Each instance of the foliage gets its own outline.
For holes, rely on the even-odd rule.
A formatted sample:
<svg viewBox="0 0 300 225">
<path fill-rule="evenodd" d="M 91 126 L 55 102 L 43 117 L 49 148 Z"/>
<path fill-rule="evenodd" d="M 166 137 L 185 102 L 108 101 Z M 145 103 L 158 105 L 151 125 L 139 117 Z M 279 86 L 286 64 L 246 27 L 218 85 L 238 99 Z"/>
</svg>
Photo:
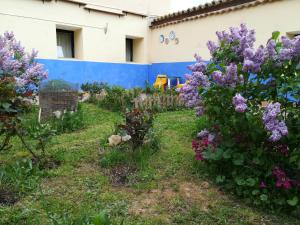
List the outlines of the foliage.
<svg viewBox="0 0 300 225">
<path fill-rule="evenodd" d="M 42 123 L 37 123 L 33 126 L 29 127 L 24 134 L 25 136 L 27 135 L 30 139 L 35 141 L 36 143 L 33 149 L 27 144 L 26 145 L 32 153 L 35 158 L 41 158 L 45 159 L 46 157 L 46 146 L 50 144 L 52 138 L 56 133 L 56 131 L 52 129 L 51 125 L 48 123 L 40 124 Z M 39 152 L 41 153 L 36 153 Z"/>
<path fill-rule="evenodd" d="M 206 161 L 210 169 L 216 173 L 216 182 L 243 197 L 249 202 L 279 210 L 300 210 L 300 175 L 299 141 L 300 137 L 300 113 L 299 108 L 300 72 L 299 68 L 300 54 L 300 36 L 291 40 L 284 36 L 279 39 L 279 32 L 274 32 L 267 44 L 254 49 L 255 35 L 254 29 L 249 31 L 243 23 L 240 27 L 230 28 L 230 32 L 217 32 L 218 44 L 208 41 L 208 47 L 211 53 L 212 57 L 209 63 L 204 63 L 200 56 L 196 56 L 196 63 L 188 68 L 192 71 L 192 75 L 187 75 L 189 83 L 179 90 L 188 107 L 195 107 L 197 116 L 204 117 L 206 122 L 201 124 L 201 130 L 192 144 L 196 159 Z"/>
<path fill-rule="evenodd" d="M 145 136 L 146 136 L 150 129 L 153 125 L 153 116 L 152 112 L 148 110 L 144 110 L 144 111 L 137 109 L 133 110 L 125 113 L 125 124 L 119 126 L 120 130 L 118 131 L 121 133 L 125 133 L 125 135 L 128 135 L 132 138 L 128 141 L 130 141 L 133 149 L 134 150 L 143 145 Z"/>
<path fill-rule="evenodd" d="M 119 123 L 123 120 L 119 113 L 115 113 L 99 108 L 92 104 L 83 103 L 84 114 L 90 116 L 85 118 L 88 127 L 80 132 L 75 132 L 56 136 L 48 150 L 50 155 L 60 159 L 63 165 L 55 169 L 46 171 L 42 170 L 42 179 L 37 180 L 41 188 L 35 188 L 21 196 L 18 203 L 8 206 L 0 205 L 0 224 L 56 224 L 76 224 L 81 225 L 100 212 L 105 208 L 113 224 L 120 224 L 123 219 L 125 225 L 152 225 L 183 224 L 256 224 L 262 221 L 268 224 L 281 224 L 292 225 L 299 224 L 299 220 L 294 217 L 280 214 L 273 214 L 267 211 L 246 206 L 243 201 L 237 201 L 219 190 L 211 183 L 207 186 L 203 186 L 203 182 L 211 176 L 206 175 L 207 166 L 202 164 L 198 165 L 201 169 L 192 166 L 196 163 L 192 160 L 193 154 L 190 150 L 191 133 L 195 128 L 195 118 L 190 110 L 161 113 L 156 116 L 154 122 L 155 133 L 160 130 L 159 136 L 163 146 L 162 150 L 157 152 L 149 157 L 145 157 L 133 178 L 135 182 L 130 187 L 122 186 L 116 188 L 112 187 L 105 172 L 106 168 L 98 168 L 98 158 L 99 139 L 103 138 L 112 132 L 114 123 Z M 9 151 L 1 152 L 0 162 L 1 166 L 11 165 L 17 161 L 17 157 L 21 157 L 20 147 L 18 139 L 12 139 L 13 148 Z M 27 181 L 34 186 L 33 175 Z M 147 209 L 140 215 L 140 209 Z M 40 195 L 44 192 L 44 198 Z M 141 152 L 146 155 L 147 151 Z M 132 210 L 136 209 L 137 214 Z"/>
<path fill-rule="evenodd" d="M 55 91 L 75 91 L 78 89 L 73 85 L 75 84 L 72 84 L 63 80 L 50 80 L 41 85 L 41 90 L 48 92 Z"/>
<path fill-rule="evenodd" d="M 43 79 L 47 78 L 47 72 L 43 71 L 43 66 L 35 61 L 37 54 L 35 50 L 30 54 L 25 52 L 24 48 L 21 45 L 14 37 L 13 33 L 6 32 L 3 36 L 0 36 L 0 89 L 1 93 L 0 102 L 0 136 L 4 136 L 3 141 L 0 147 L 0 151 L 9 148 L 9 144 L 11 137 L 18 136 L 27 149 L 34 155 L 34 154 L 27 146 L 22 136 L 24 129 L 21 125 L 21 121 L 18 115 L 31 105 L 29 100 L 33 98 L 33 94 L 38 90 L 38 86 Z"/>
<path fill-rule="evenodd" d="M 86 92 L 89 92 L 93 97 L 96 94 L 102 93 L 100 92 L 103 90 L 105 91 L 109 89 L 109 87 L 107 83 L 102 82 L 98 82 L 88 83 L 88 82 L 86 83 L 81 85 L 81 89 Z"/>
<path fill-rule="evenodd" d="M 66 112 L 58 118 L 55 117 L 50 120 L 49 122 L 51 125 L 52 129 L 57 130 L 55 131 L 59 134 L 67 132 L 71 132 L 79 130 L 84 128 L 85 127 L 84 116 L 81 104 L 78 104 L 77 111 L 73 112 L 69 112 L 69 111 Z"/>
<path fill-rule="evenodd" d="M 113 86 L 106 89 L 106 95 L 103 100 L 99 100 L 98 103 L 99 106 L 108 109 L 108 110 L 125 112 L 127 108 L 128 109 L 131 109 L 133 105 L 132 100 L 137 97 L 143 92 L 140 88 L 135 88 L 127 90 L 121 87 L 117 86 Z"/>
<path fill-rule="evenodd" d="M 21 159 L 23 160 L 18 160 L 12 163 L 0 166 L 0 187 L 9 189 L 11 190 L 18 195 L 21 195 L 33 190 L 38 186 L 38 182 L 42 174 L 30 159 Z"/>
<path fill-rule="evenodd" d="M 17 42 L 15 38 L 13 33 L 6 32 L 3 36 L 0 36 L 0 52 L 1 50 L 0 59 L 0 90 L 3 95 L 1 93 L 0 102 L 0 115 L 14 114 L 20 112 L 27 105 L 23 98 L 30 98 L 34 92 L 36 92 L 39 84 L 43 79 L 47 78 L 47 72 L 43 71 L 43 66 L 35 61 L 36 55 L 37 57 L 37 52 L 33 50 L 31 54 L 25 52 L 24 48 L 21 46 L 20 42 Z"/>
<path fill-rule="evenodd" d="M 98 213 L 93 216 L 83 216 L 75 219 L 71 218 L 71 216 L 67 214 L 63 214 L 62 218 L 58 218 L 57 219 L 58 215 L 48 212 L 48 216 L 50 219 L 52 223 L 52 225 L 111 225 L 113 224 L 106 210 L 102 210 L 102 211 Z M 123 225 L 123 221 L 125 221 L 123 219 L 122 222 L 118 224 L 121 225 Z"/>
</svg>

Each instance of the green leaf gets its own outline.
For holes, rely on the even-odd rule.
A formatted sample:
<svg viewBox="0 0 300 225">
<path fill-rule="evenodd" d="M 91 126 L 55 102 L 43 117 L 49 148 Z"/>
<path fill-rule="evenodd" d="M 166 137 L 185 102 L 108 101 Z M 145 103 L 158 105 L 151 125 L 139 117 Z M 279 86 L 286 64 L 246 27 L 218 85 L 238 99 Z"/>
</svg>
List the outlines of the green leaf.
<svg viewBox="0 0 300 225">
<path fill-rule="evenodd" d="M 268 200 L 268 196 L 265 194 L 264 194 L 260 195 L 260 197 L 261 201 L 265 201 L 264 202 Z"/>
<path fill-rule="evenodd" d="M 280 36 L 280 32 L 278 31 L 274 31 L 272 34 L 272 39 L 276 41 L 279 37 Z"/>
<path fill-rule="evenodd" d="M 253 190 L 252 193 L 252 195 L 258 195 L 259 194 L 259 190 L 255 189 L 257 190 Z"/>
<path fill-rule="evenodd" d="M 239 186 L 244 186 L 245 184 L 245 180 L 241 178 L 236 178 L 235 181 Z"/>
<path fill-rule="evenodd" d="M 233 162 L 234 165 L 243 165 L 244 161 L 244 156 L 242 154 L 238 154 L 238 153 L 234 155 Z"/>
<path fill-rule="evenodd" d="M 256 180 L 252 178 L 248 178 L 247 180 L 246 178 L 246 184 L 251 187 L 252 187 L 256 184 Z"/>
<path fill-rule="evenodd" d="M 225 176 L 219 175 L 216 177 L 216 182 L 219 183 L 223 183 L 225 180 L 226 179 Z"/>
<path fill-rule="evenodd" d="M 287 200 L 287 203 L 291 206 L 296 206 L 297 205 L 299 200 L 297 196 L 295 196 L 291 199 Z"/>
<path fill-rule="evenodd" d="M 12 104 L 8 103 L 4 102 L 6 103 L 2 103 L 3 108 L 6 110 L 8 110 L 11 105 Z"/>
<path fill-rule="evenodd" d="M 217 161 L 218 160 L 222 159 L 223 154 L 223 150 L 219 148 L 218 148 L 215 153 L 213 157 L 213 159 Z"/>
<path fill-rule="evenodd" d="M 97 215 L 94 217 L 93 217 L 92 221 L 93 225 L 110 225 L 110 222 L 106 211 L 104 210 L 102 211 Z"/>
<path fill-rule="evenodd" d="M 232 152 L 230 150 L 226 150 L 223 154 L 223 158 L 226 159 L 230 159 L 232 155 Z"/>
</svg>

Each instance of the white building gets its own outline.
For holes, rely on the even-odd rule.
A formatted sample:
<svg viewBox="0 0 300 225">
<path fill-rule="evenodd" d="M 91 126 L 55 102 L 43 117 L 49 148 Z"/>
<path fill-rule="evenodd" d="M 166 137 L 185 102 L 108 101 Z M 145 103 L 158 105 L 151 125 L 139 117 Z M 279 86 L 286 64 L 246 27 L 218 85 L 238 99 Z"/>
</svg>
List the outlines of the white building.
<svg viewBox="0 0 300 225">
<path fill-rule="evenodd" d="M 206 42 L 211 39 L 215 39 L 215 31 L 226 29 L 231 26 L 237 26 L 241 23 L 246 23 L 248 27 L 256 29 L 258 43 L 265 43 L 275 29 L 291 36 L 298 34 L 300 30 L 299 20 L 300 0 L 222 0 L 177 13 L 169 14 L 170 10 L 171 0 L 0 0 L 0 33 L 12 30 L 27 50 L 34 48 L 39 51 L 39 59 L 49 71 L 50 78 L 59 78 L 78 83 L 94 81 L 102 81 L 127 87 L 142 86 L 146 80 L 152 82 L 158 73 L 181 76 L 186 72 L 186 66 L 192 62 L 194 53 L 198 53 L 209 60 L 209 55 L 206 46 Z M 157 18 L 152 23 L 153 18 Z"/>
</svg>

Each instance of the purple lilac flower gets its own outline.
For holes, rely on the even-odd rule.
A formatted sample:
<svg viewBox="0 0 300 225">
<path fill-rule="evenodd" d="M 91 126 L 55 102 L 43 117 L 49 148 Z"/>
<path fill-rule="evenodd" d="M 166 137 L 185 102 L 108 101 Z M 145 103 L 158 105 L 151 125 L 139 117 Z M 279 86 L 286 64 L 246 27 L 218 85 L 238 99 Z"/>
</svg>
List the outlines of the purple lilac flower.
<svg viewBox="0 0 300 225">
<path fill-rule="evenodd" d="M 31 88 L 37 88 L 38 83 L 42 80 L 46 78 L 48 74 L 44 70 L 42 65 L 37 63 L 34 59 L 37 55 L 37 51 L 34 51 L 30 54 L 26 53 L 24 47 L 21 46 L 20 42 L 16 41 L 13 32 L 7 32 L 2 36 L 0 35 L 0 72 L 6 76 L 9 76 L 14 78 L 16 82 L 16 90 L 21 96 L 23 90 L 27 90 Z"/>
<path fill-rule="evenodd" d="M 265 51 L 265 55 L 269 57 L 269 58 L 276 63 L 274 64 L 279 66 L 282 65 L 282 62 L 292 60 L 300 56 L 300 37 L 298 36 L 292 39 L 290 39 L 282 35 L 281 39 L 282 47 L 278 51 L 277 53 L 276 48 L 276 44 L 274 40 L 270 40 L 267 45 L 267 50 Z"/>
<path fill-rule="evenodd" d="M 263 46 L 260 46 L 256 51 L 252 48 L 248 48 L 243 51 L 244 56 L 243 71 L 246 72 L 257 73 L 261 71 L 261 64 L 264 62 L 265 58 L 265 50 Z"/>
<path fill-rule="evenodd" d="M 203 138 L 208 136 L 209 135 L 209 131 L 206 129 L 202 130 L 197 134 L 198 139 L 199 138 Z"/>
<path fill-rule="evenodd" d="M 266 56 L 266 57 L 271 58 L 273 58 L 274 59 L 277 54 L 276 49 L 276 42 L 272 39 L 270 40 L 269 40 L 266 46 L 265 52 Z"/>
<path fill-rule="evenodd" d="M 203 139 L 207 139 L 208 143 L 208 144 L 212 144 L 215 138 L 215 134 L 211 133 L 206 129 L 205 129 L 201 131 L 197 134 L 197 136 L 198 138 Z"/>
<path fill-rule="evenodd" d="M 217 51 L 218 47 L 218 46 L 215 42 L 211 41 L 208 41 L 207 46 L 209 50 L 211 55 L 212 55 Z"/>
<path fill-rule="evenodd" d="M 243 81 L 243 77 L 238 77 L 237 70 L 237 65 L 236 65 L 233 63 L 230 64 L 230 65 L 226 67 L 225 74 L 224 74 L 220 71 L 214 71 L 211 75 L 216 84 L 222 87 L 236 87 L 236 85 L 242 83 Z"/>
<path fill-rule="evenodd" d="M 209 80 L 207 76 L 205 74 L 206 68 L 206 64 L 199 55 L 195 55 L 196 60 L 195 64 L 188 67 L 192 72 L 192 74 L 188 74 L 185 76 L 187 80 L 187 82 L 179 91 L 181 97 L 185 103 L 186 107 L 194 108 L 195 106 L 197 116 L 202 116 L 204 112 L 204 109 L 202 103 L 201 98 L 198 93 L 198 89 L 200 86 L 204 88 L 206 88 L 210 86 Z"/>
<path fill-rule="evenodd" d="M 225 48 L 229 44 L 232 51 L 233 51 L 238 58 L 238 59 L 242 60 L 244 56 L 243 55 L 244 50 L 248 48 L 252 48 L 256 39 L 255 38 L 255 31 L 253 30 L 248 30 L 245 24 L 241 24 L 240 27 L 233 27 L 229 28 L 230 32 L 229 33 L 225 31 L 217 32 L 216 32 L 219 42 L 225 44 Z M 212 44 L 210 41 L 208 44 L 210 50 L 213 50 L 214 53 L 215 46 L 219 46 L 220 45 Z"/>
<path fill-rule="evenodd" d="M 235 108 L 235 111 L 241 113 L 245 112 L 247 108 L 247 103 L 246 105 L 247 100 L 246 99 L 242 97 L 242 95 L 238 93 L 239 94 L 237 94 L 233 97 L 232 102 Z"/>
<path fill-rule="evenodd" d="M 204 108 L 202 105 L 200 106 L 195 107 L 196 115 L 197 116 L 199 117 L 203 115 L 204 113 Z"/>
<path fill-rule="evenodd" d="M 278 116 L 281 112 L 280 107 L 280 103 L 276 102 L 278 103 L 272 103 L 268 104 L 264 111 L 262 119 L 266 130 L 267 131 L 271 133 L 271 136 L 268 138 L 273 142 L 275 142 L 281 139 L 282 137 L 287 135 L 288 133 L 288 129 L 284 121 L 279 121 L 277 118 Z"/>
</svg>

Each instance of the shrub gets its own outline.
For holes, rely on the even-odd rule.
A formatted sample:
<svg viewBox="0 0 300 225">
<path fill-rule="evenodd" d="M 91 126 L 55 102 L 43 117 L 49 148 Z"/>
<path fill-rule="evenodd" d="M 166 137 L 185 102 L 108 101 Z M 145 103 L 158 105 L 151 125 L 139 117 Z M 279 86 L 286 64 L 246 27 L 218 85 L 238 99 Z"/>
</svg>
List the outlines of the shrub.
<svg viewBox="0 0 300 225">
<path fill-rule="evenodd" d="M 142 93 L 142 89 L 138 88 L 134 88 L 130 89 L 127 90 L 121 87 L 117 86 L 113 86 L 106 89 L 106 95 L 103 100 L 99 100 L 98 103 L 99 106 L 108 109 L 108 110 L 125 112 L 127 108 L 128 109 L 130 110 L 133 106 L 133 99 L 137 97 Z"/>
<path fill-rule="evenodd" d="M 112 167 L 121 164 L 132 166 L 141 164 L 141 162 L 147 161 L 148 158 L 159 149 L 160 145 L 158 136 L 157 135 L 152 128 L 153 124 L 153 114 L 149 111 L 143 111 L 135 109 L 135 110 L 130 111 L 125 114 L 125 123 L 120 125 L 116 125 L 114 133 L 109 139 L 113 136 L 119 137 L 120 141 L 113 144 L 111 142 L 107 143 L 107 139 L 103 139 L 102 145 L 109 148 L 104 148 L 104 154 L 101 160 L 101 165 L 104 167 Z"/>
<path fill-rule="evenodd" d="M 133 150 L 134 150 L 143 145 L 145 136 L 146 136 L 150 129 L 153 125 L 153 116 L 151 112 L 147 110 L 143 111 L 137 109 L 133 109 L 135 110 L 130 111 L 125 114 L 125 124 L 119 126 L 120 130 L 119 132 L 126 134 L 124 135 L 128 135 L 131 137 L 130 141 L 132 145 Z"/>
<path fill-rule="evenodd" d="M 102 90 L 106 90 L 110 88 L 109 87 L 107 83 L 101 82 L 94 82 L 92 83 L 86 83 L 81 85 L 81 89 L 84 91 L 89 92 L 93 97 L 96 94 L 101 93 Z"/>
<path fill-rule="evenodd" d="M 43 66 L 35 61 L 37 54 L 35 50 L 30 54 L 25 52 L 24 48 L 15 40 L 13 33 L 6 32 L 3 36 L 0 36 L 0 89 L 1 93 L 0 100 L 0 136 L 4 136 L 3 141 L 0 146 L 0 150 L 8 149 L 11 137 L 18 136 L 25 145 L 22 135 L 24 131 L 24 127 L 21 126 L 21 120 L 18 115 L 26 110 L 31 104 L 29 100 L 33 100 L 33 95 L 37 90 L 40 83 L 43 79 L 47 78 L 47 72 L 43 71 Z"/>
<path fill-rule="evenodd" d="M 195 108 L 197 116 L 204 117 L 205 123 L 201 123 L 200 131 L 192 144 L 196 160 L 203 160 L 216 175 L 216 182 L 256 205 L 266 206 L 278 210 L 300 210 L 300 172 L 299 142 L 300 138 L 300 113 L 299 108 L 300 72 L 299 68 L 300 52 L 300 36 L 291 40 L 284 36 L 279 39 L 279 32 L 274 32 L 271 39 L 267 42 L 266 47 L 260 45 L 257 49 L 253 48 L 255 41 L 255 30 L 248 30 L 244 23 L 240 27 L 230 28 L 230 32 L 217 32 L 218 44 L 208 41 L 208 47 L 212 56 L 209 62 L 205 63 L 200 57 L 196 55 L 196 63 L 188 68 L 193 72 L 185 77 L 190 81 L 180 90 L 180 94 L 185 101 L 187 106 Z"/>
<path fill-rule="evenodd" d="M 68 111 L 64 113 L 59 117 L 55 117 L 48 121 L 51 125 L 52 129 L 56 130 L 56 133 L 60 134 L 63 133 L 76 131 L 84 128 L 85 127 L 83 110 L 81 104 L 78 104 L 77 109 L 78 110 L 74 112 L 70 112 Z"/>
<path fill-rule="evenodd" d="M 23 159 L 14 162 L 10 164 L 0 165 L 0 194 L 1 201 L 4 200 L 14 200 L 11 202 L 7 201 L 8 204 L 13 203 L 22 195 L 37 188 L 39 183 L 40 177 L 42 176 L 42 172 L 38 168 L 38 167 L 34 165 L 30 159 Z M 2 196 L 1 190 L 5 190 L 10 191 L 12 196 Z M 1 197 L 5 197 L 3 200 Z M 4 201 L 0 204 L 5 203 Z M 7 197 L 11 197 L 7 199 Z"/>
</svg>

